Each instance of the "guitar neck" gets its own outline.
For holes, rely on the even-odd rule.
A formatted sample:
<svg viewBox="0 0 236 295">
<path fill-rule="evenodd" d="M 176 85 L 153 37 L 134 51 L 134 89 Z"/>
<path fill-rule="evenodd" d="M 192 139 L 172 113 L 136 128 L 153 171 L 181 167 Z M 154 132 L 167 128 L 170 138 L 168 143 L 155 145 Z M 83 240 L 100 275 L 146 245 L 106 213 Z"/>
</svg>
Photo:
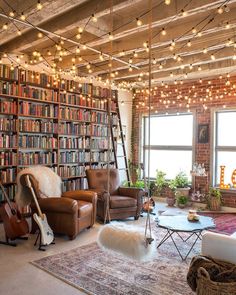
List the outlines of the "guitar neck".
<svg viewBox="0 0 236 295">
<path fill-rule="evenodd" d="M 5 190 L 1 182 L 0 181 L 0 186 L 3 193 L 4 197 L 8 204 L 11 210 L 12 210 L 11 202 L 5 191 Z"/>
<path fill-rule="evenodd" d="M 32 186 L 28 175 L 26 176 L 27 178 L 28 186 L 31 191 L 33 197 L 38 213 L 38 214 L 43 220 L 43 214 L 39 205 L 35 192 Z"/>
</svg>

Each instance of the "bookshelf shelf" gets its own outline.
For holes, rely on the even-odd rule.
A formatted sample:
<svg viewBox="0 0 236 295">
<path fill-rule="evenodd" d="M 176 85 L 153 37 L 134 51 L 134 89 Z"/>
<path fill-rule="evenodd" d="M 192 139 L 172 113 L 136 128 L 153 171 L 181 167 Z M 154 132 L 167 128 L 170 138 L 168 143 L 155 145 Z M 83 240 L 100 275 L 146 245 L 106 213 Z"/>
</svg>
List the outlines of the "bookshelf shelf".
<svg viewBox="0 0 236 295">
<path fill-rule="evenodd" d="M 8 165 L 0 165 L 0 178 L 9 191 L 10 197 L 14 197 L 16 186 L 16 174 L 22 169 L 35 165 L 50 167 L 63 178 L 63 190 L 74 189 L 87 189 L 85 170 L 90 167 L 97 168 L 106 167 L 107 162 L 103 161 L 106 157 L 108 152 L 106 139 L 108 130 L 108 98 L 110 94 L 109 90 L 89 84 L 66 80 L 64 84 L 53 80 L 53 77 L 26 70 L 15 69 L 13 73 L 7 65 L 0 65 L 0 74 L 4 72 L 4 77 L 0 77 L 0 138 L 1 142 L 0 155 L 6 157 L 0 162 Z M 116 116 L 116 105 L 112 101 L 112 116 Z M 110 161 L 110 165 L 114 166 L 115 161 Z M 0 202 L 2 197 L 0 192 Z"/>
</svg>

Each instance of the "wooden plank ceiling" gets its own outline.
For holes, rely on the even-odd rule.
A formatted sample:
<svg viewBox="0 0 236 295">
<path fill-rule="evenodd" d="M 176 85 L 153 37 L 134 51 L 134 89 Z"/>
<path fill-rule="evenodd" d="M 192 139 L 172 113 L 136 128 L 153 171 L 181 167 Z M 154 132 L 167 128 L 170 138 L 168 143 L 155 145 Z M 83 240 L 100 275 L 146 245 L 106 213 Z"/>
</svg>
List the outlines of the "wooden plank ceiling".
<svg viewBox="0 0 236 295">
<path fill-rule="evenodd" d="M 37 0 L 2 0 L 0 8 L 0 53 L 9 61 L 24 66 L 28 64 L 36 64 L 39 68 L 60 73 L 69 72 L 73 77 L 96 76 L 103 80 L 111 78 L 115 83 L 130 86 L 145 86 L 148 79 L 149 49 L 148 39 L 149 31 L 149 20 L 152 19 L 152 40 L 151 44 L 152 80 L 154 84 L 164 81 L 172 81 L 182 79 L 194 79 L 202 77 L 228 73 L 236 70 L 236 41 L 235 37 L 236 19 L 236 0 L 152 0 L 152 17 L 150 17 L 149 0 L 143 0 L 41 0 L 41 8 Z"/>
</svg>

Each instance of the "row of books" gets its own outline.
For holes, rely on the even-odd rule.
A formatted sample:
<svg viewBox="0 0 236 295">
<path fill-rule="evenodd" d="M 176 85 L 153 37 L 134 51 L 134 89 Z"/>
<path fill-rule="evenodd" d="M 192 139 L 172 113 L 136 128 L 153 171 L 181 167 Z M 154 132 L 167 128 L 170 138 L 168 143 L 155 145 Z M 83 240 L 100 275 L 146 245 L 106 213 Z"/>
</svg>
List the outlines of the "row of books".
<svg viewBox="0 0 236 295">
<path fill-rule="evenodd" d="M 61 122 L 60 126 L 59 131 L 60 134 L 77 135 L 90 135 L 91 126 L 89 125 L 82 124 L 78 123 L 77 124 L 72 122 Z"/>
<path fill-rule="evenodd" d="M 62 190 L 63 192 L 71 190 L 83 190 L 88 189 L 87 179 L 85 178 L 78 178 L 80 179 L 69 180 L 63 181 L 62 186 Z"/>
<path fill-rule="evenodd" d="M 58 106 L 43 104 L 39 104 L 28 102 L 20 102 L 19 106 L 20 114 L 23 115 L 40 116 L 45 117 L 49 117 L 54 118 L 58 116 Z"/>
<path fill-rule="evenodd" d="M 100 123 L 107 124 L 108 122 L 108 115 L 106 113 L 96 112 L 92 111 L 91 114 L 91 121 L 96 123 Z"/>
<path fill-rule="evenodd" d="M 1 169 L 0 172 L 0 180 L 2 183 L 6 183 L 15 182 L 16 178 L 16 168 L 8 168 L 6 169 Z"/>
<path fill-rule="evenodd" d="M 109 163 L 104 163 L 105 162 L 101 163 L 91 163 L 90 167 L 92 168 L 90 169 L 103 169 L 107 168 L 108 164 Z M 115 163 L 113 162 L 109 164 L 109 168 L 112 169 L 112 168 L 116 168 L 115 165 Z"/>
<path fill-rule="evenodd" d="M 90 147 L 92 149 L 107 149 L 108 147 L 108 139 L 98 138 L 100 139 L 96 138 L 91 138 L 91 142 Z M 111 147 L 111 144 L 110 145 Z"/>
<path fill-rule="evenodd" d="M 67 177 L 84 176 L 85 174 L 85 166 L 77 165 L 75 166 L 59 166 L 59 175 L 62 177 Z"/>
<path fill-rule="evenodd" d="M 17 90 L 19 90 L 18 85 L 16 82 L 11 83 L 11 82 L 4 81 L 0 81 L 0 92 L 1 94 L 5 94 L 10 95 L 17 96 L 19 95 L 19 91 Z"/>
<path fill-rule="evenodd" d="M 32 98 L 40 100 L 57 102 L 58 100 L 58 92 L 51 89 L 39 88 L 25 85 L 27 86 L 20 86 L 19 89 L 19 96 L 30 98 Z"/>
<path fill-rule="evenodd" d="M 91 135 L 94 136 L 100 136 L 104 137 L 108 136 L 108 130 L 107 126 L 95 125 L 94 123 L 91 127 Z"/>
<path fill-rule="evenodd" d="M 58 131 L 58 124 L 52 121 L 46 120 L 34 120 L 26 119 L 24 120 L 20 119 L 19 122 L 19 131 L 24 132 L 29 132 L 48 133 L 57 133 Z"/>
<path fill-rule="evenodd" d="M 9 198 L 12 200 L 14 199 L 16 193 L 17 187 L 16 185 L 13 185 L 5 187 L 5 191 Z M 4 200 L 5 200 L 2 190 L 0 190 L 0 202 Z"/>
<path fill-rule="evenodd" d="M 35 148 L 48 149 L 52 149 L 57 148 L 57 138 L 50 136 L 32 135 L 23 135 L 19 136 L 19 147 L 22 148 Z"/>
<path fill-rule="evenodd" d="M 59 159 L 60 164 L 78 163 L 89 162 L 90 162 L 90 152 L 68 151 L 66 152 L 60 152 Z"/>
<path fill-rule="evenodd" d="M 13 152 L 8 152 L 8 151 L 6 152 L 0 152 L 0 166 L 17 165 L 17 153 Z"/>
<path fill-rule="evenodd" d="M 89 148 L 90 146 L 90 140 L 89 138 L 79 137 L 60 137 L 59 140 L 59 145 L 61 149 L 82 149 Z"/>
<path fill-rule="evenodd" d="M 17 112 L 17 106 L 16 101 L 8 101 L 3 98 L 0 98 L 0 111 L 1 113 L 10 114 L 16 114 Z"/>
<path fill-rule="evenodd" d="M 9 65 L 1 64 L 0 65 L 0 77 L 3 78 L 15 80 L 18 80 L 18 68 L 15 68 L 12 70 Z"/>
<path fill-rule="evenodd" d="M 104 98 L 108 98 L 110 95 L 110 90 L 106 88 L 103 88 L 99 86 L 93 86 L 92 91 L 92 96 Z"/>
<path fill-rule="evenodd" d="M 40 74 L 34 71 L 29 70 L 25 70 L 21 69 L 19 74 L 20 76 L 20 82 L 22 83 L 26 82 L 28 83 L 37 84 L 44 87 L 53 86 L 57 87 L 56 86 L 54 83 L 54 78 L 51 76 L 47 75 L 43 73 Z"/>
<path fill-rule="evenodd" d="M 57 153 L 55 152 L 26 152 L 24 153 L 20 152 L 18 157 L 19 165 L 26 165 L 45 164 L 49 164 L 47 165 L 56 164 L 57 162 Z"/>
<path fill-rule="evenodd" d="M 17 136 L 15 134 L 11 135 L 5 134 L 0 134 L 0 148 L 13 148 L 17 146 Z"/>
<path fill-rule="evenodd" d="M 108 160 L 108 155 L 109 155 L 108 151 L 105 151 L 101 152 L 91 152 L 91 162 L 107 162 Z M 110 152 L 109 161 L 114 161 L 114 153 Z"/>
<path fill-rule="evenodd" d="M 0 117 L 0 131 L 10 131 L 15 132 L 16 130 L 16 119 L 11 119 L 4 117 Z"/>
<path fill-rule="evenodd" d="M 89 111 L 84 110 L 80 109 L 66 108 L 60 108 L 60 116 L 62 119 L 73 120 L 86 121 L 90 121 L 91 119 L 91 112 Z"/>
<path fill-rule="evenodd" d="M 71 80 L 64 79 L 62 80 L 57 83 L 57 87 L 63 90 L 71 91 L 81 93 L 82 90 L 81 85 L 79 82 L 72 80 Z"/>
</svg>

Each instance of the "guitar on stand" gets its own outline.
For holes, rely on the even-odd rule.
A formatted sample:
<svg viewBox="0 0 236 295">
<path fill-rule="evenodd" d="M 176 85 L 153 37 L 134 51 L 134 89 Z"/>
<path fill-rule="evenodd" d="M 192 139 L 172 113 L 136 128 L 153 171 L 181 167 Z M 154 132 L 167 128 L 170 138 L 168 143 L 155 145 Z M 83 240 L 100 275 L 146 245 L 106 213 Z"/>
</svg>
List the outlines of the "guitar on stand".
<svg viewBox="0 0 236 295">
<path fill-rule="evenodd" d="M 0 183 L 0 187 L 3 193 L 4 199 L 5 199 L 5 203 L 1 204 L 0 207 L 0 215 L 2 219 L 5 233 L 6 240 L 5 242 L 1 241 L 0 240 L 0 244 L 2 244 L 12 246 L 17 246 L 17 244 L 15 243 L 10 243 L 9 240 L 21 239 L 26 240 L 29 238 L 24 236 L 29 233 L 29 227 L 27 221 L 23 218 L 22 218 L 21 214 L 18 210 L 16 203 L 10 201 L 1 182 Z"/>
<path fill-rule="evenodd" d="M 147 213 L 149 210 L 149 214 L 155 215 L 157 214 L 153 212 L 154 206 L 155 208 L 155 203 L 154 199 L 150 196 L 150 197 L 151 198 L 145 197 L 142 208 L 142 212 L 140 213 Z M 145 174 L 144 164 L 142 163 L 140 163 L 140 167 L 143 172 L 144 186 L 147 196 L 148 194 L 148 189 L 150 194 L 150 188 L 147 187 L 146 175 Z"/>
<path fill-rule="evenodd" d="M 39 228 L 39 234 L 38 234 L 34 245 L 36 245 L 39 238 L 39 247 L 38 249 L 42 251 L 45 251 L 45 249 L 41 247 L 46 246 L 51 244 L 55 244 L 54 241 L 54 235 L 52 230 L 49 225 L 47 221 L 47 218 L 45 214 L 43 214 L 40 207 L 34 190 L 32 186 L 31 182 L 29 178 L 29 175 L 26 175 L 26 183 L 32 194 L 38 213 L 39 214 L 35 213 L 34 212 L 33 217 Z"/>
</svg>

